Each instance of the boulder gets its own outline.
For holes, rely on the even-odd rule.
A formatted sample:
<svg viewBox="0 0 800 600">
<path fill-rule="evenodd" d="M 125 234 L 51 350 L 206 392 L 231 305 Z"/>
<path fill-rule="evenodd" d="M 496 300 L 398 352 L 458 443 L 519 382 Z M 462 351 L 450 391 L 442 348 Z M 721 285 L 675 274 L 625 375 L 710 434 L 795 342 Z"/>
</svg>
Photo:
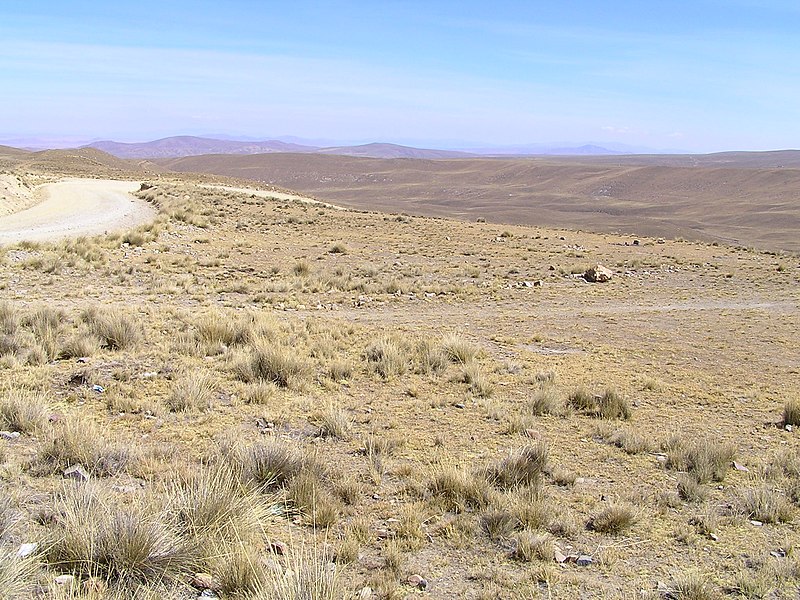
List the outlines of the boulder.
<svg viewBox="0 0 800 600">
<path fill-rule="evenodd" d="M 582 277 L 588 282 L 597 283 L 601 283 L 609 281 L 613 276 L 613 271 L 598 263 L 598 264 L 586 270 Z"/>
</svg>

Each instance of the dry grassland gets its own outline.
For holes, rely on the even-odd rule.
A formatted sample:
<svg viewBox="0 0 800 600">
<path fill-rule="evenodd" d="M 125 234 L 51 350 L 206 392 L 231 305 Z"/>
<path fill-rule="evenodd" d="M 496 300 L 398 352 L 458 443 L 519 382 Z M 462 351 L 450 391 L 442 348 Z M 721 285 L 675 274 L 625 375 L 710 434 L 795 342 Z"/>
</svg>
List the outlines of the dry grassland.
<svg viewBox="0 0 800 600">
<path fill-rule="evenodd" d="M 81 598 L 194 598 L 201 594 L 230 598 L 634 598 L 795 597 L 800 583 L 800 433 L 791 430 L 800 420 L 800 262 L 797 257 L 734 247 L 340 210 L 202 187 L 166 175 L 144 186 L 140 194 L 161 211 L 155 222 L 123 235 L 0 247 L 0 429 L 10 433 L 0 443 L 0 587 L 8 597 Z M 608 283 L 590 285 L 578 276 L 598 261 L 616 273 Z M 38 544 L 27 559 L 15 556 L 26 543 Z"/>
</svg>

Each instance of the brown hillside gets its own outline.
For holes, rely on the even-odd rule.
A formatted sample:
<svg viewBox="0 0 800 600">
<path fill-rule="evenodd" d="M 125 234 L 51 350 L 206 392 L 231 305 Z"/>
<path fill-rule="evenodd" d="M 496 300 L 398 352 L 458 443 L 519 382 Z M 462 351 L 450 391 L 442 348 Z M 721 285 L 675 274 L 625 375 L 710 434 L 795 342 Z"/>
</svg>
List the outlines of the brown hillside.
<svg viewBox="0 0 800 600">
<path fill-rule="evenodd" d="M 800 251 L 796 233 L 800 228 L 800 169 L 788 168 L 747 168 L 732 166 L 738 164 L 771 164 L 790 161 L 796 153 L 789 152 L 777 157 L 772 153 L 733 153 L 700 157 L 714 167 L 665 166 L 658 161 L 680 160 L 673 157 L 625 157 L 417 160 L 370 159 L 350 157 L 284 154 L 243 156 L 214 155 L 159 161 L 166 167 L 179 172 L 202 172 L 272 183 L 355 208 L 436 216 L 450 216 L 470 220 L 482 217 L 492 221 L 671 237 L 683 237 L 795 252 Z"/>
</svg>

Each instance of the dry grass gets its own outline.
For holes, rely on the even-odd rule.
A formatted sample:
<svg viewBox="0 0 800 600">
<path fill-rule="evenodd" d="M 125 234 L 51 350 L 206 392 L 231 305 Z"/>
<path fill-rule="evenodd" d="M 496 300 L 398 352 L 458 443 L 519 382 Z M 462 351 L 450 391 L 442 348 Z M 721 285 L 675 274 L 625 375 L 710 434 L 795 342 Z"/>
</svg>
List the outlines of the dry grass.
<svg viewBox="0 0 800 600">
<path fill-rule="evenodd" d="M 710 481 L 723 481 L 737 452 L 731 444 L 719 443 L 706 439 L 687 440 L 679 436 L 674 436 L 666 442 L 667 457 L 666 466 L 672 469 L 688 472 L 700 483 L 706 483 Z"/>
<path fill-rule="evenodd" d="M 800 399 L 793 398 L 785 402 L 783 410 L 783 421 L 784 425 L 800 426 Z"/>
<path fill-rule="evenodd" d="M 522 486 L 530 486 L 538 484 L 547 468 L 549 454 L 547 444 L 543 442 L 522 447 L 503 460 L 490 466 L 487 470 L 487 478 L 496 485 L 506 489 L 510 489 Z"/>
<path fill-rule="evenodd" d="M 791 505 L 782 494 L 766 486 L 745 489 L 741 494 L 738 507 L 739 511 L 747 517 L 765 523 L 775 523 L 792 521 L 793 511 Z"/>
<path fill-rule="evenodd" d="M 390 338 L 383 338 L 374 342 L 367 347 L 365 351 L 365 357 L 370 369 L 374 371 L 384 379 L 389 380 L 405 373 L 408 369 L 409 361 L 404 348 L 396 341 Z"/>
<path fill-rule="evenodd" d="M 103 347 L 113 350 L 126 350 L 134 348 L 141 342 L 142 336 L 141 328 L 129 314 L 118 308 L 106 308 L 92 307 L 83 311 L 81 318 L 91 332 L 101 340 Z"/>
<path fill-rule="evenodd" d="M 56 422 L 42 444 L 35 460 L 36 468 L 52 472 L 60 472 L 74 465 L 81 465 L 88 471 L 97 475 L 106 476 L 122 472 L 134 465 L 137 459 L 135 448 L 124 444 L 108 442 L 93 422 L 87 420 L 71 417 Z"/>
<path fill-rule="evenodd" d="M 40 392 L 35 392 L 20 389 L 0 392 L 0 428 L 28 434 L 34 434 L 42 429 L 47 419 L 48 405 L 46 397 Z"/>
<path fill-rule="evenodd" d="M 593 515 L 587 525 L 589 529 L 602 533 L 612 534 L 616 535 L 622 533 L 636 523 L 637 519 L 636 512 L 631 506 L 620 504 L 609 504 Z"/>
<path fill-rule="evenodd" d="M 213 377 L 207 371 L 196 371 L 182 376 L 173 383 L 171 393 L 165 402 L 170 411 L 178 412 L 204 411 L 211 408 L 216 385 Z"/>
<path fill-rule="evenodd" d="M 310 372 L 310 366 L 291 349 L 275 345 L 265 340 L 258 340 L 249 351 L 234 364 L 234 369 L 239 378 L 247 382 L 263 382 L 272 383 L 281 388 L 300 388 L 308 379 Z"/>
<path fill-rule="evenodd" d="M 485 507 L 489 504 L 491 496 L 491 487 L 484 477 L 471 473 L 463 468 L 451 466 L 444 466 L 434 473 L 427 487 L 434 501 L 441 503 L 445 509 L 460 512 L 472 509 Z"/>
</svg>

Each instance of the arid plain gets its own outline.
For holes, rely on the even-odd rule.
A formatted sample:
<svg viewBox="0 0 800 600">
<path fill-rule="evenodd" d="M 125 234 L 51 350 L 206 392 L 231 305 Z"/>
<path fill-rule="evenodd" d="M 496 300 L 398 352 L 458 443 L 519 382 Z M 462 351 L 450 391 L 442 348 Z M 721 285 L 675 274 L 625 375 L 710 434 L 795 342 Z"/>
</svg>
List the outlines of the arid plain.
<svg viewBox="0 0 800 600">
<path fill-rule="evenodd" d="M 0 586 L 22 598 L 414 598 L 793 598 L 800 583 L 800 351 L 800 259 L 797 254 L 799 171 L 789 163 L 749 166 L 609 165 L 614 159 L 530 159 L 388 160 L 286 155 L 124 161 L 95 150 L 24 152 L 3 148 L 0 155 L 9 212 L 36 202 L 36 186 L 75 176 L 130 181 L 158 216 L 131 230 L 64 240 L 10 243 L 0 247 L 0 427 L 7 432 L 0 447 Z M 614 272 L 606 283 L 587 283 L 582 274 L 599 263 Z M 308 194 L 323 204 L 287 196 L 286 189 Z"/>
</svg>

